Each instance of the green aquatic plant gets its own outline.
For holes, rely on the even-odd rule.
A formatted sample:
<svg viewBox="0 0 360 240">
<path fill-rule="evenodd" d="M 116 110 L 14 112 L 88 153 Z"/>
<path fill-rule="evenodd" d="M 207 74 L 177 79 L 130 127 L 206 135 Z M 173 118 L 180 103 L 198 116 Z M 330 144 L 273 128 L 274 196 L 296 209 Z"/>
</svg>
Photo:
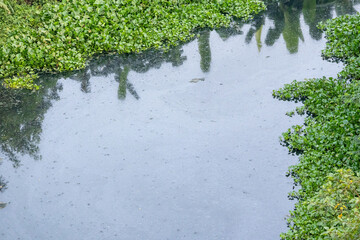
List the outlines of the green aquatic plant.
<svg viewBox="0 0 360 240">
<path fill-rule="evenodd" d="M 313 197 L 296 204 L 296 210 L 292 212 L 289 219 L 291 232 L 281 235 L 285 239 L 332 239 L 355 240 L 360 239 L 360 177 L 350 170 L 341 169 L 327 175 L 325 182 L 320 189 L 315 193 Z"/>
<path fill-rule="evenodd" d="M 301 185 L 301 189 L 290 193 L 290 196 L 299 199 L 294 211 L 291 212 L 288 219 L 290 230 L 281 235 L 282 239 L 359 239 L 360 235 L 359 209 L 360 199 L 359 193 L 360 189 L 360 144 L 360 81 L 356 81 L 360 75 L 359 67 L 353 62 L 360 57 L 359 43 L 360 31 L 357 24 L 360 18 L 359 14 L 354 16 L 344 16 L 326 22 L 320 26 L 325 32 L 327 40 L 326 48 L 323 52 L 323 57 L 331 61 L 341 61 L 345 63 L 345 69 L 339 74 L 339 78 L 324 78 L 310 79 L 301 82 L 297 81 L 287 84 L 281 89 L 273 92 L 273 96 L 281 100 L 302 102 L 303 106 L 296 109 L 297 114 L 306 115 L 304 124 L 294 126 L 282 135 L 282 143 L 288 147 L 289 151 L 300 155 L 298 164 L 290 167 L 289 173 L 294 179 L 295 183 Z"/>
<path fill-rule="evenodd" d="M 3 83 L 4 86 L 8 88 L 19 89 L 39 90 L 39 86 L 34 83 L 34 81 L 37 77 L 37 75 L 29 73 L 28 75 L 22 76 L 15 76 L 11 78 L 6 78 Z"/>
<path fill-rule="evenodd" d="M 352 154 L 356 150 L 357 146 L 353 144 L 353 138 L 360 135 L 360 113 L 359 109 L 360 105 L 354 101 L 349 101 L 348 97 L 358 94 L 360 87 L 360 82 L 349 82 L 345 80 L 329 78 L 321 78 L 319 79 L 312 79 L 302 82 L 295 81 L 290 84 L 286 84 L 282 89 L 274 92 L 274 96 L 282 100 L 301 101 L 304 105 L 298 113 L 302 114 L 307 113 L 304 125 L 296 125 L 283 134 L 282 141 L 288 147 L 291 152 L 301 152 L 300 161 L 297 165 L 291 167 L 290 172 L 295 178 L 296 182 L 301 183 L 302 188 L 298 194 L 301 198 L 309 196 L 319 188 L 323 183 L 326 175 L 333 171 L 334 167 L 339 168 L 349 168 L 360 172 L 360 155 Z"/>
<path fill-rule="evenodd" d="M 360 79 L 360 71 L 358 70 L 360 67 L 360 27 L 359 29 L 360 21 L 360 14 L 354 15 L 345 15 L 325 22 L 319 25 L 320 28 L 325 31 L 327 42 L 325 50 L 323 50 L 323 57 L 331 61 L 337 62 L 341 62 L 345 63 L 345 67 L 339 75 L 345 78 Z"/>
<path fill-rule="evenodd" d="M 0 1 L 0 10 L 2 8 L 4 10 L 9 14 L 11 14 L 11 12 L 7 5 L 5 4 L 6 3 L 1 0 Z"/>
<path fill-rule="evenodd" d="M 324 219 L 315 215 L 306 207 L 310 200 L 318 199 L 317 193 L 321 187 L 326 181 L 328 175 L 334 173 L 335 169 L 341 168 L 350 169 L 356 172 L 360 172 L 360 146 L 359 142 L 360 130 L 360 104 L 357 100 L 360 89 L 360 82 L 356 81 L 350 82 L 344 79 L 321 78 L 319 79 L 312 79 L 302 82 L 295 81 L 281 89 L 274 92 L 274 96 L 283 100 L 300 101 L 305 105 L 301 108 L 299 108 L 295 111 L 300 114 L 307 114 L 304 125 L 296 125 L 283 134 L 282 139 L 284 145 L 288 147 L 290 152 L 295 153 L 301 153 L 298 164 L 290 167 L 289 171 L 289 175 L 293 176 L 296 184 L 300 184 L 301 188 L 299 191 L 290 193 L 290 196 L 298 198 L 300 200 L 289 219 L 290 225 L 290 229 L 287 233 L 282 235 L 283 239 L 334 239 L 321 236 L 323 230 L 319 229 L 319 225 L 330 228 L 331 226 L 324 223 Z M 353 239 L 351 238 L 338 238 L 341 239 Z"/>
<path fill-rule="evenodd" d="M 213 28 L 225 26 L 229 26 L 232 17 L 248 19 L 266 7 L 263 2 L 255 0 L 153 0 L 155 1 L 135 0 L 64 0 L 58 3 L 49 3 L 40 7 L 28 6 L 32 10 L 18 13 L 26 19 L 26 23 L 13 25 L 11 29 L 7 29 L 0 38 L 0 79 L 11 78 L 17 74 L 18 80 L 12 85 L 8 86 L 21 87 L 16 82 L 32 83 L 26 80 L 32 71 L 36 73 L 45 72 L 60 72 L 84 68 L 89 58 L 96 54 L 107 52 L 127 53 L 138 52 L 153 48 L 158 49 L 177 45 L 181 42 L 187 41 L 195 36 L 194 30 L 206 27 Z M 0 30 L 6 27 L 0 23 Z M 23 77 L 22 81 L 18 79 Z"/>
</svg>

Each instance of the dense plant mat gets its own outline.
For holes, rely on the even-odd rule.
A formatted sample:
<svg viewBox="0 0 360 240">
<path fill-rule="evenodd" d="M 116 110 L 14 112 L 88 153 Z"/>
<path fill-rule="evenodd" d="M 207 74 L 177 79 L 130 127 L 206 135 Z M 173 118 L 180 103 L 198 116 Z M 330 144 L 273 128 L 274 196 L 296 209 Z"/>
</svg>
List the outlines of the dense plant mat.
<svg viewBox="0 0 360 240">
<path fill-rule="evenodd" d="M 265 8 L 264 2 L 255 0 L 103 0 L 65 0 L 41 5 L 16 5 L 13 14 L 7 14 L 7 10 L 0 8 L 0 79 L 4 79 L 4 84 L 9 87 L 16 88 L 32 88 L 32 83 L 38 72 L 58 72 L 84 68 L 88 59 L 95 54 L 106 52 L 114 52 L 123 53 L 138 52 L 152 48 L 165 48 L 190 39 L 194 36 L 194 29 L 207 27 L 212 28 L 227 26 L 231 23 L 231 17 L 247 19 Z"/>
<path fill-rule="evenodd" d="M 326 182 L 314 196 L 296 205 L 297 208 L 290 218 L 293 223 L 291 227 L 292 231 L 282 237 L 288 239 L 333 239 L 356 240 L 360 239 L 360 177 L 356 175 L 350 170 L 345 170 L 341 169 L 330 174 L 326 179 Z"/>
<path fill-rule="evenodd" d="M 342 77 L 360 80 L 360 70 L 359 72 L 360 65 L 360 15 L 358 14 L 356 15 L 346 15 L 330 20 L 323 24 L 320 24 L 320 28 L 324 30 L 327 38 L 328 42 L 325 49 L 323 53 L 324 58 L 333 61 L 338 62 L 340 61 L 345 63 L 345 67 L 340 74 L 341 78 Z"/>
<path fill-rule="evenodd" d="M 359 46 L 354 47 L 352 38 L 348 35 L 348 31 L 359 31 L 348 28 L 353 20 L 360 17 L 357 15 L 352 17 L 346 16 L 329 21 L 323 26 L 328 40 L 326 48 L 323 52 L 324 57 L 333 60 L 345 62 L 345 70 L 340 73 L 337 79 L 329 78 L 310 79 L 300 82 L 296 81 L 286 85 L 282 89 L 273 92 L 274 97 L 283 100 L 302 102 L 303 106 L 297 108 L 295 112 L 287 113 L 291 116 L 296 112 L 301 115 L 306 115 L 304 124 L 294 126 L 282 135 L 282 142 L 292 153 L 300 155 L 298 164 L 290 167 L 289 173 L 294 179 L 296 184 L 301 184 L 301 189 L 290 194 L 290 196 L 299 199 L 288 219 L 290 230 L 280 236 L 284 239 L 360 239 L 359 219 L 359 178 L 357 174 L 360 170 L 360 82 L 353 77 L 359 74 L 359 67 L 350 74 L 344 74 L 350 64 L 348 60 L 358 56 Z"/>
</svg>

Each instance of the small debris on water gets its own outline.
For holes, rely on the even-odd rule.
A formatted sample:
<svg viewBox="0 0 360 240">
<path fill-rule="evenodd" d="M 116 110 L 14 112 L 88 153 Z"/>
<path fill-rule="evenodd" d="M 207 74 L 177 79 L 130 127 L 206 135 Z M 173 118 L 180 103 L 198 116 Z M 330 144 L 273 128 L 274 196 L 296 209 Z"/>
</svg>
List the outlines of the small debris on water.
<svg viewBox="0 0 360 240">
<path fill-rule="evenodd" d="M 189 82 L 194 83 L 196 83 L 200 81 L 205 81 L 205 78 L 194 78 Z"/>
<path fill-rule="evenodd" d="M 8 203 L 0 202 L 0 209 L 5 208 L 7 204 Z"/>
</svg>

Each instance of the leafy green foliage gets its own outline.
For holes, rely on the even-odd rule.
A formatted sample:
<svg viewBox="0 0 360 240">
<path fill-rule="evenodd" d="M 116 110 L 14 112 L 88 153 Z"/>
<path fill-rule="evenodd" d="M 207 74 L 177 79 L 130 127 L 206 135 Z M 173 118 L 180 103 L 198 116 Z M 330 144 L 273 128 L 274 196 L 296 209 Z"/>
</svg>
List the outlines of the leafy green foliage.
<svg viewBox="0 0 360 240">
<path fill-rule="evenodd" d="M 7 12 L 9 14 L 11 14 L 11 12 L 6 4 L 2 1 L 0 1 L 0 8 L 1 8 Z"/>
<path fill-rule="evenodd" d="M 93 55 L 105 52 L 114 52 L 123 53 L 138 52 L 152 48 L 158 49 L 176 45 L 193 37 L 194 29 L 208 27 L 212 28 L 230 25 L 231 16 L 240 17 L 247 19 L 261 10 L 265 8 L 263 3 L 257 0 L 155 0 L 151 1 L 141 0 L 64 0 L 59 3 L 49 3 L 39 8 L 35 6 L 30 6 L 28 11 L 19 11 L 20 16 L 19 22 L 14 18 L 12 28 L 7 28 L 0 40 L 0 79 L 17 75 L 26 77 L 31 71 L 40 72 L 51 72 L 66 71 L 84 68 L 88 59 Z M 26 18 L 26 23 L 22 24 L 21 16 Z M 28 82 L 25 78 L 22 82 Z M 4 24 L 1 28 L 5 28 Z"/>
<path fill-rule="evenodd" d="M 18 77 L 8 78 L 5 79 L 3 85 L 6 87 L 16 89 L 21 89 L 38 90 L 39 88 L 39 86 L 35 84 L 34 85 L 34 81 L 37 77 L 37 75 L 35 74 L 30 75 L 30 74 L 22 77 Z"/>
<path fill-rule="evenodd" d="M 292 231 L 282 235 L 283 238 L 290 239 L 339 239 L 354 240 L 360 238 L 360 177 L 355 175 L 351 170 L 346 170 L 340 169 L 328 175 L 325 183 L 318 192 L 315 193 L 313 197 L 296 204 L 296 210 L 291 213 L 291 217 L 287 220 L 291 223 L 290 227 Z"/>
<path fill-rule="evenodd" d="M 345 77 L 349 77 L 355 79 L 360 79 L 360 73 L 358 70 L 360 66 L 360 15 L 358 14 L 356 15 L 346 15 L 330 20 L 325 23 L 320 24 L 320 28 L 324 30 L 328 41 L 325 49 L 323 52 L 324 59 L 325 58 L 332 61 L 341 61 L 345 63 L 345 68 L 340 74 L 340 76 Z"/>
<path fill-rule="evenodd" d="M 359 202 L 360 178 L 351 171 L 360 172 L 360 81 L 354 81 L 360 73 L 352 59 L 359 59 L 359 38 L 360 28 L 357 24 L 359 16 L 345 16 L 329 21 L 321 26 L 325 31 L 328 40 L 326 48 L 323 52 L 323 56 L 332 61 L 342 61 L 346 64 L 345 69 L 339 74 L 339 79 L 329 78 L 310 79 L 302 82 L 295 81 L 290 84 L 286 84 L 282 89 L 273 92 L 274 97 L 282 100 L 302 102 L 303 106 L 296 109 L 297 114 L 306 115 L 304 125 L 296 125 L 283 134 L 282 143 L 288 148 L 291 153 L 301 154 L 297 165 L 291 166 L 289 170 L 289 175 L 293 176 L 296 184 L 300 184 L 301 188 L 298 192 L 291 192 L 289 196 L 300 199 L 288 220 L 290 230 L 280 236 L 285 239 L 359 239 L 360 233 Z M 337 171 L 335 169 L 350 169 Z"/>
<path fill-rule="evenodd" d="M 297 183 L 301 183 L 302 188 L 299 193 L 299 196 L 306 197 L 313 194 L 323 184 L 325 177 L 328 173 L 333 171 L 334 167 L 339 168 L 350 168 L 360 172 L 360 155 L 354 153 L 358 150 L 359 145 L 354 144 L 354 138 L 360 135 L 360 103 L 352 100 L 360 93 L 360 82 L 348 82 L 344 80 L 321 78 L 319 79 L 312 79 L 302 82 L 295 81 L 291 84 L 287 84 L 284 88 L 274 92 L 274 96 L 282 100 L 302 101 L 304 104 L 303 108 L 297 110 L 299 114 L 308 113 L 303 126 L 298 125 L 294 126 L 283 134 L 282 142 L 294 153 L 302 153 L 299 164 L 291 167 L 290 174 L 294 176 Z"/>
</svg>

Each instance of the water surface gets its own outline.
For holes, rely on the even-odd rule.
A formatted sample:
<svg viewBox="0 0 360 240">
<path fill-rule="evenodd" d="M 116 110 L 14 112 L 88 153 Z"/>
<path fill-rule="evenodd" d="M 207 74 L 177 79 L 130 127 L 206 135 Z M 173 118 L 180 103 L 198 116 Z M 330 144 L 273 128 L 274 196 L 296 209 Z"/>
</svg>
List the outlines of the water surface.
<svg viewBox="0 0 360 240">
<path fill-rule="evenodd" d="M 8 203 L 6 207 L 0 210 L 0 235 L 2 240 L 25 239 L 126 239 L 152 240 L 197 239 L 201 240 L 278 239 L 281 232 L 286 230 L 286 216 L 295 202 L 287 200 L 287 193 L 293 189 L 292 180 L 285 177 L 288 166 L 296 163 L 296 157 L 287 154 L 287 150 L 280 146 L 278 138 L 290 125 L 301 123 L 301 118 L 288 118 L 284 114 L 296 106 L 292 103 L 282 102 L 272 99 L 271 92 L 296 79 L 336 75 L 342 66 L 321 60 L 321 51 L 325 45 L 323 35 L 316 27 L 318 22 L 343 14 L 356 12 L 357 5 L 350 1 L 320 1 L 307 0 L 271 3 L 267 10 L 249 23 L 235 22 L 231 28 L 213 31 L 203 30 L 195 40 L 166 52 L 150 51 L 141 54 L 100 56 L 90 62 L 85 70 L 56 76 L 50 75 L 42 77 L 44 88 L 35 95 L 15 94 L 1 89 L 0 97 L 7 100 L 0 103 L 0 156 L 2 160 L 0 167 L 1 187 L 0 201 Z"/>
</svg>

